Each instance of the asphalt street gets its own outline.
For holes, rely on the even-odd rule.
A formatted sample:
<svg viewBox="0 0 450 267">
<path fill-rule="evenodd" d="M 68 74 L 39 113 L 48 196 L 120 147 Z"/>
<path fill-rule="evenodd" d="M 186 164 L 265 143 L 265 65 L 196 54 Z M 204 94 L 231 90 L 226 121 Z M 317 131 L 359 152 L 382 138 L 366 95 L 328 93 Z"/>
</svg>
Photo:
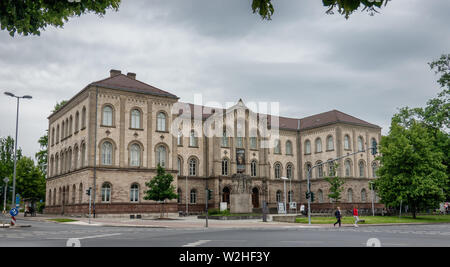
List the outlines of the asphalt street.
<svg viewBox="0 0 450 267">
<path fill-rule="evenodd" d="M 6 229 L 0 229 L 0 247 L 63 247 L 74 244 L 84 247 L 325 247 L 329 246 L 336 247 L 366 247 L 369 239 L 376 238 L 381 246 L 390 247 L 439 246 L 450 247 L 450 224 L 422 225 L 375 226 L 332 228 L 308 228 L 288 227 L 260 228 L 226 228 L 222 229 L 176 228 L 143 228 L 67 225 L 50 222 L 24 221 L 17 221 L 33 226 L 28 228 Z"/>
</svg>

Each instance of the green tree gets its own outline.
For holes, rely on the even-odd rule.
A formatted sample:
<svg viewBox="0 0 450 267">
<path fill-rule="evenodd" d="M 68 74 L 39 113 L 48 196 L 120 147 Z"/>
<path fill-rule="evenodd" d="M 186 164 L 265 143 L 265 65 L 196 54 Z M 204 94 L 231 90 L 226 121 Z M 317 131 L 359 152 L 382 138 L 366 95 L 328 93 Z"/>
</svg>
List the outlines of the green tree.
<svg viewBox="0 0 450 267">
<path fill-rule="evenodd" d="M 396 116 L 392 120 L 389 134 L 381 138 L 380 147 L 380 152 L 382 156 L 376 159 L 380 160 L 381 165 L 377 173 L 379 177 L 375 182 L 375 186 L 383 204 L 391 206 L 398 206 L 402 200 L 404 204 L 410 205 L 413 214 L 413 218 L 416 218 L 416 214 L 420 209 L 435 208 L 444 198 L 444 193 L 443 189 L 448 178 L 443 163 L 443 153 L 434 144 L 434 137 L 422 123 L 412 121 L 409 127 L 405 127 L 398 123 Z"/>
<path fill-rule="evenodd" d="M 10 136 L 9 136 L 5 138 L 0 138 L 0 179 L 3 180 L 3 178 L 8 177 L 10 181 L 10 184 L 12 184 L 13 173 L 14 169 L 14 139 Z M 22 157 L 22 152 L 20 148 L 18 148 L 17 151 L 17 160 L 20 160 Z"/>
<path fill-rule="evenodd" d="M 331 199 L 333 199 L 333 203 L 339 203 L 339 202 L 342 197 L 341 193 L 342 193 L 345 182 L 341 177 L 337 176 L 335 170 L 337 170 L 339 164 L 335 164 L 331 172 L 330 172 L 328 177 L 325 177 L 325 179 L 330 185 L 330 187 L 328 197 Z"/>
<path fill-rule="evenodd" d="M 46 130 L 46 134 L 40 137 L 38 141 L 40 145 L 40 151 L 35 154 L 35 157 L 38 163 L 38 165 L 41 171 L 45 176 L 47 172 L 48 160 L 48 130 Z M 67 100 L 63 100 L 62 102 L 56 103 L 52 112 L 53 113 L 57 111 L 61 108 L 68 102 Z"/>
<path fill-rule="evenodd" d="M 34 161 L 28 157 L 22 157 L 17 163 L 16 189 L 17 193 L 23 198 L 33 199 L 34 201 L 45 200 L 45 177 L 39 167 L 35 165 Z"/>
<path fill-rule="evenodd" d="M 152 179 L 145 185 L 150 189 L 145 192 L 144 200 L 152 200 L 157 201 L 163 204 L 165 203 L 165 199 L 170 200 L 177 198 L 179 196 L 175 192 L 175 187 L 171 184 L 174 180 L 173 176 L 165 171 L 158 163 L 157 171 L 157 175 Z M 164 211 L 164 205 L 162 205 L 161 208 L 161 218 L 163 217 Z"/>
<path fill-rule="evenodd" d="M 119 0 L 58 0 L 2 0 L 0 3 L 0 25 L 2 30 L 7 30 L 12 37 L 17 33 L 25 35 L 38 35 L 48 26 L 63 27 L 64 23 L 70 18 L 76 16 L 80 16 L 87 13 L 93 13 L 101 16 L 106 14 L 107 9 L 112 9 L 117 11 L 121 1 Z"/>
</svg>

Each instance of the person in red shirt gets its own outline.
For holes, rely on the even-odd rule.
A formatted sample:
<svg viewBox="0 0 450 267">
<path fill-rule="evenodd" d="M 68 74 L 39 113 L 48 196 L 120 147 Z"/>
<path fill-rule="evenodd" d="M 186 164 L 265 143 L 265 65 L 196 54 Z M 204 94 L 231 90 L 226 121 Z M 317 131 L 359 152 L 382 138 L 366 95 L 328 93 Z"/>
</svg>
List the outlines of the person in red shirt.
<svg viewBox="0 0 450 267">
<path fill-rule="evenodd" d="M 353 211 L 353 215 L 355 219 L 355 221 L 354 226 L 357 227 L 358 227 L 357 223 L 359 222 L 358 210 L 356 206 L 354 206 Z"/>
</svg>

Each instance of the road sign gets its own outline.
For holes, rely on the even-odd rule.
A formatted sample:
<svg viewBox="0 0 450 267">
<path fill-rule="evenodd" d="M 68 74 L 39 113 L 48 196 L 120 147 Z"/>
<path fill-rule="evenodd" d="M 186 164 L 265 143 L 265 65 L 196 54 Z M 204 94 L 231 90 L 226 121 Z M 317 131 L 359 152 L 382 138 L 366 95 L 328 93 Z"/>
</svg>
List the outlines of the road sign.
<svg viewBox="0 0 450 267">
<path fill-rule="evenodd" d="M 19 212 L 18 209 L 14 208 L 10 210 L 10 215 L 13 216 L 17 216 Z"/>
<path fill-rule="evenodd" d="M 285 204 L 282 202 L 278 202 L 278 207 L 277 205 L 278 210 L 278 214 L 286 214 Z"/>
</svg>

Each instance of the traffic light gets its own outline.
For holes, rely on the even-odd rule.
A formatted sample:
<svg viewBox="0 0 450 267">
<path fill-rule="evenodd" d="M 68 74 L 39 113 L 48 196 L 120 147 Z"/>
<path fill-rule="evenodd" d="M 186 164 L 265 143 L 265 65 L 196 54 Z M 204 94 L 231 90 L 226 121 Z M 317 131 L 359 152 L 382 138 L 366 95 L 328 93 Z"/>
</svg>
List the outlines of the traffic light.
<svg viewBox="0 0 450 267">
<path fill-rule="evenodd" d="M 375 156 L 377 153 L 377 143 L 375 139 L 373 139 L 372 142 L 372 150 L 371 148 L 372 152 L 372 156 L 373 155 Z"/>
<path fill-rule="evenodd" d="M 311 192 L 311 202 L 314 202 L 315 200 L 314 194 L 315 193 Z"/>
<path fill-rule="evenodd" d="M 91 188 L 90 188 L 86 190 L 86 195 L 90 196 L 91 194 Z"/>
<path fill-rule="evenodd" d="M 213 191 L 209 189 L 207 189 L 208 199 L 209 200 L 213 199 L 212 198 L 212 193 Z"/>
<path fill-rule="evenodd" d="M 305 196 L 306 194 L 306 199 L 309 199 L 310 198 L 310 194 L 311 193 L 307 192 L 306 192 Z"/>
</svg>

